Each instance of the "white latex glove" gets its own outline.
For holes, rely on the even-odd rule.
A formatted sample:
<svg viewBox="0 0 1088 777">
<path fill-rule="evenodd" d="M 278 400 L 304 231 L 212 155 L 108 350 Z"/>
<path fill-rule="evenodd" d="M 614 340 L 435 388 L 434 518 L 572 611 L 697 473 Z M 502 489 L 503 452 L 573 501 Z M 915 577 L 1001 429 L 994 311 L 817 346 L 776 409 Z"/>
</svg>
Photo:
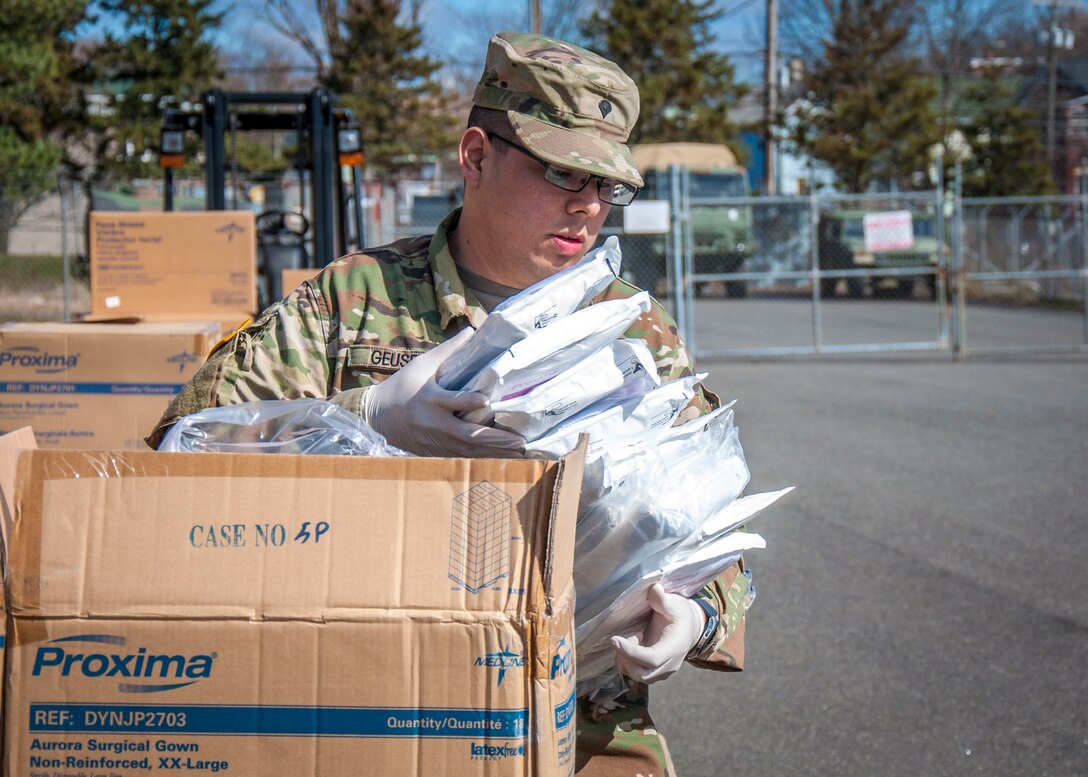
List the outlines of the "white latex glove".
<svg viewBox="0 0 1088 777">
<path fill-rule="evenodd" d="M 678 594 L 666 593 L 659 582 L 651 588 L 647 595 L 647 599 L 653 610 L 650 622 L 642 635 L 628 637 L 614 636 L 611 641 L 616 651 L 617 666 L 623 674 L 638 682 L 653 683 L 671 676 L 682 666 L 687 655 L 700 638 L 707 622 L 706 615 L 701 607 L 692 600 Z"/>
<path fill-rule="evenodd" d="M 468 329 L 414 359 L 385 380 L 368 388 L 362 398 L 361 415 L 365 422 L 385 437 L 393 445 L 416 455 L 456 457 L 520 457 L 524 455 L 525 440 L 517 434 L 464 421 L 455 415 L 489 406 L 487 398 L 478 392 L 449 391 L 436 384 L 435 375 L 440 365 L 466 342 L 473 330 Z"/>
</svg>

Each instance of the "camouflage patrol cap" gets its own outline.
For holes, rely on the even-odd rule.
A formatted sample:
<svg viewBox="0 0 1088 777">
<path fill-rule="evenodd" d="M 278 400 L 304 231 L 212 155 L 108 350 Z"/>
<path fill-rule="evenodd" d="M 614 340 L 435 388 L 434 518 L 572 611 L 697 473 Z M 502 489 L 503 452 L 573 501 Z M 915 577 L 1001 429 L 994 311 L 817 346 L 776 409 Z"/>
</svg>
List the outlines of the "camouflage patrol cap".
<svg viewBox="0 0 1088 777">
<path fill-rule="evenodd" d="M 616 64 L 585 49 L 546 36 L 522 33 L 498 33 L 490 39 L 483 73 L 474 93 L 473 104 L 482 108 L 504 112 L 515 137 L 501 131 L 496 133 L 508 140 L 519 143 L 542 159 L 564 167 L 581 170 L 641 187 L 643 182 L 626 142 L 638 117 L 639 101 L 637 86 Z"/>
</svg>

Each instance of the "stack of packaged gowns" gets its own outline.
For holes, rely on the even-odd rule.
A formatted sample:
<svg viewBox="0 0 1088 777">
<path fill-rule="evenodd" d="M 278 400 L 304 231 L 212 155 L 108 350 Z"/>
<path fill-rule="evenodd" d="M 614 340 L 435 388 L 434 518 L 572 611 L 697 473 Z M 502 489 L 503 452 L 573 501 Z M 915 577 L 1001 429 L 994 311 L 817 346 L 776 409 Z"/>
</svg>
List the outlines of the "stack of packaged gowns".
<svg viewBox="0 0 1088 777">
<path fill-rule="evenodd" d="M 662 383 L 646 343 L 621 337 L 651 305 L 648 293 L 590 304 L 619 274 L 621 255 L 614 236 L 576 265 L 519 293 L 495 308 L 465 345 L 440 368 L 436 379 L 444 388 L 477 391 L 489 397 L 489 408 L 467 417 L 476 423 L 490 423 L 522 435 L 528 458 L 559 458 L 574 448 L 581 434 L 589 436 L 575 551 L 576 620 L 578 695 L 603 701 L 623 691 L 609 638 L 642 632 L 651 614 L 645 592 L 659 581 L 667 591 L 692 596 L 736 561 L 744 550 L 766 547 L 762 537 L 739 529 L 746 521 L 791 489 L 740 498 L 750 476 L 729 405 L 679 425 L 673 425 L 694 397 L 701 374 Z"/>
<path fill-rule="evenodd" d="M 739 529 L 748 519 L 790 490 L 740 497 L 750 477 L 729 405 L 681 424 L 673 425 L 694 397 L 704 373 L 662 383 L 646 343 L 621 337 L 651 305 L 648 293 L 588 304 L 618 277 L 622 255 L 613 236 L 576 265 L 509 298 L 494 309 L 468 341 L 442 365 L 435 379 L 446 389 L 481 392 L 489 398 L 489 407 L 466 416 L 466 420 L 503 427 L 524 437 L 528 458 L 557 459 L 573 449 L 583 433 L 589 436 L 575 550 L 577 695 L 601 701 L 616 697 L 623 689 L 609 638 L 642 632 L 651 615 L 645 592 L 658 581 L 669 591 L 691 596 L 735 562 L 745 550 L 766 547 L 762 537 Z M 403 455 L 353 415 L 320 399 L 249 403 L 204 411 L 178 421 L 159 449 Z"/>
</svg>

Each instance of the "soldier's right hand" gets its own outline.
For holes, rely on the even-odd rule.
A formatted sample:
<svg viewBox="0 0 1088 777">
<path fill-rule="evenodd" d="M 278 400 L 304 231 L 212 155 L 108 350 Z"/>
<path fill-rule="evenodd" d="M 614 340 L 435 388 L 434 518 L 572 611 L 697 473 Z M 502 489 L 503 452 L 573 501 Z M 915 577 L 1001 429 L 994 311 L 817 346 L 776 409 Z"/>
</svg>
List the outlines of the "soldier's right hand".
<svg viewBox="0 0 1088 777">
<path fill-rule="evenodd" d="M 422 456 L 522 458 L 526 440 L 514 433 L 461 420 L 457 415 L 488 407 L 488 399 L 478 392 L 450 391 L 439 386 L 435 378 L 439 366 L 467 341 L 472 332 L 470 328 L 414 359 L 384 381 L 367 388 L 362 400 L 361 413 L 363 420 L 387 439 L 392 444 L 406 451 Z"/>
</svg>

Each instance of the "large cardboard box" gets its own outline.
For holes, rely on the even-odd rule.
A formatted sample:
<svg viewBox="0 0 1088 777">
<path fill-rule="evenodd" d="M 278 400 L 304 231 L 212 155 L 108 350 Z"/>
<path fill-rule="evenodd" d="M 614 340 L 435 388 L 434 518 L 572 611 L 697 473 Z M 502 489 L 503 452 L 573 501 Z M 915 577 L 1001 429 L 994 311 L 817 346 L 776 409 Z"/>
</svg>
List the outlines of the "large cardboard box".
<svg viewBox="0 0 1088 777">
<path fill-rule="evenodd" d="M 0 433 L 32 425 L 42 448 L 147 448 L 142 439 L 150 432 L 173 397 L 204 362 L 219 336 L 219 326 L 213 322 L 177 323 L 102 324 L 25 323 L 0 325 Z"/>
<path fill-rule="evenodd" d="M 255 214 L 248 211 L 211 211 L 207 212 L 94 212 L 90 217 L 91 317 L 115 319 L 134 316 L 146 321 L 209 320 L 222 321 L 231 329 L 257 310 Z"/>
<path fill-rule="evenodd" d="M 0 539 L 5 539 L 10 536 L 14 517 L 14 506 L 17 457 L 21 450 L 36 448 L 36 441 L 30 428 L 25 427 L 0 436 L 0 522 Z M 6 611 L 5 596 L 0 596 L 0 677 L 3 669 L 3 652 L 6 634 Z M 3 725 L 3 684 L 0 682 L 0 729 Z M 5 574 L 6 562 L 0 547 L 0 578 Z M 0 730 L 0 754 L 3 752 L 3 736 Z"/>
<path fill-rule="evenodd" d="M 240 775 L 570 775 L 574 767 L 573 544 L 584 447 L 560 462 L 449 459 L 48 451 L 21 453 L 14 530 L 10 546 L 5 775 L 72 773 L 128 775 L 223 772 Z"/>
</svg>

